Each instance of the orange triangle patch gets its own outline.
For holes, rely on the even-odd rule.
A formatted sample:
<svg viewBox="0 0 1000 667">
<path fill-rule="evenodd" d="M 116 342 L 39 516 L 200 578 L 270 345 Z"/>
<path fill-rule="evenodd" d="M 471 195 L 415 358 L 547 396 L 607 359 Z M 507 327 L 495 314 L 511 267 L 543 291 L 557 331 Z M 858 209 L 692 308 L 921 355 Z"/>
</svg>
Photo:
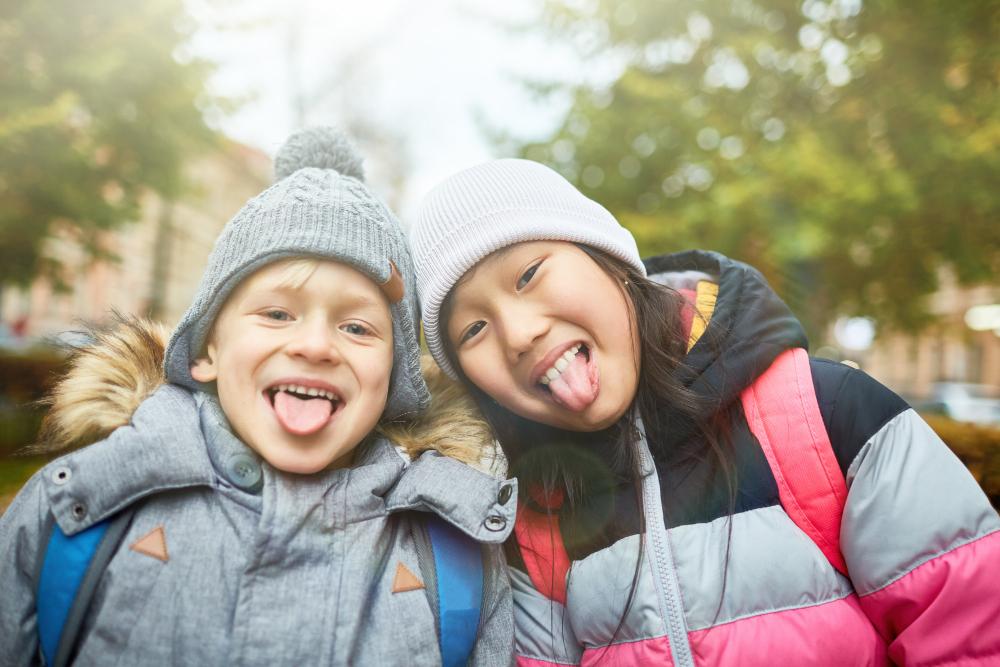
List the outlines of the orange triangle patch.
<svg viewBox="0 0 1000 667">
<path fill-rule="evenodd" d="M 131 550 L 156 558 L 166 563 L 169 559 L 163 526 L 159 526 L 130 546 Z"/>
<path fill-rule="evenodd" d="M 424 583 L 417 578 L 401 561 L 397 567 L 392 590 L 393 593 L 406 592 L 425 588 Z"/>
</svg>

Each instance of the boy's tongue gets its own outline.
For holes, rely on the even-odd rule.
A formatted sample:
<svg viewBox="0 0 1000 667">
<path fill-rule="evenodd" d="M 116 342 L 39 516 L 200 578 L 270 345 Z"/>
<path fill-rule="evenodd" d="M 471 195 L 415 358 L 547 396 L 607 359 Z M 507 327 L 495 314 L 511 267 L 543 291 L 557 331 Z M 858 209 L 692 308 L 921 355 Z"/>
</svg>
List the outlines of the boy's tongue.
<svg viewBox="0 0 1000 667">
<path fill-rule="evenodd" d="M 597 371 L 596 364 L 590 364 L 584 354 L 577 354 L 575 358 L 557 379 L 551 381 L 548 386 L 557 402 L 572 411 L 582 411 L 596 399 L 598 391 Z"/>
<path fill-rule="evenodd" d="M 284 391 L 278 391 L 274 397 L 274 409 L 278 419 L 284 429 L 296 435 L 309 435 L 319 430 L 327 424 L 332 414 L 333 406 L 330 401 L 322 398 L 302 399 Z"/>
</svg>

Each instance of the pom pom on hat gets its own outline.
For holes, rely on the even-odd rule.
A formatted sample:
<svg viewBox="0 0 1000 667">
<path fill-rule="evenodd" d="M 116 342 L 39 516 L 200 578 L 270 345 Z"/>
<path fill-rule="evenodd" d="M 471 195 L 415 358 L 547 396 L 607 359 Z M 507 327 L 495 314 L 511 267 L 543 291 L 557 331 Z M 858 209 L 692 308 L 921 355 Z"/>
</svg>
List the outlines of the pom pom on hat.
<svg viewBox="0 0 1000 667">
<path fill-rule="evenodd" d="M 279 181 L 304 168 L 316 168 L 333 170 L 344 176 L 352 177 L 360 181 L 364 181 L 363 161 L 353 143 L 346 134 L 332 127 L 313 127 L 298 131 L 291 135 L 277 153 L 275 160 L 275 182 Z"/>
</svg>

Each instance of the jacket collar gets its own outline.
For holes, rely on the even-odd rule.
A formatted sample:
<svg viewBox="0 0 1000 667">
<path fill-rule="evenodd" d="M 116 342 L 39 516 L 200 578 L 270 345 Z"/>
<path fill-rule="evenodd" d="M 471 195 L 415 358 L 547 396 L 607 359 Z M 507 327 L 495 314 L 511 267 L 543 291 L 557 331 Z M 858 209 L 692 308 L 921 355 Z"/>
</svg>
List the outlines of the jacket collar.
<svg viewBox="0 0 1000 667">
<path fill-rule="evenodd" d="M 714 252 L 694 250 L 647 259 L 646 266 L 651 279 L 670 284 L 672 275 L 681 276 L 688 272 L 710 275 L 719 283 L 718 300 L 705 332 L 687 355 L 675 373 L 682 384 L 702 398 L 700 409 L 705 417 L 738 399 L 740 393 L 767 369 L 780 353 L 791 348 L 809 346 L 804 330 L 786 305 L 771 288 L 761 273 L 752 267 Z M 680 442 L 688 436 L 683 428 L 667 437 L 672 442 Z"/>
<path fill-rule="evenodd" d="M 386 508 L 391 512 L 405 510 L 419 510 L 433 512 L 477 541 L 488 543 L 501 543 L 508 537 L 514 526 L 517 502 L 517 479 L 502 482 L 465 464 L 429 450 L 409 465 L 385 498 Z"/>
<path fill-rule="evenodd" d="M 205 441 L 205 448 L 215 471 L 223 482 L 254 495 L 260 494 L 263 483 L 263 462 L 259 455 L 235 435 L 216 397 L 203 392 L 198 392 L 193 395 L 198 408 L 201 431 Z"/>
<path fill-rule="evenodd" d="M 502 482 L 467 465 L 430 451 L 411 463 L 385 438 L 373 438 L 363 444 L 353 467 L 305 476 L 290 475 L 273 469 L 232 433 L 215 399 L 172 385 L 164 385 L 138 407 L 130 424 L 114 431 L 107 439 L 52 462 L 44 471 L 46 491 L 54 517 L 65 534 L 73 535 L 156 492 L 196 486 L 213 486 L 221 481 L 258 496 L 265 482 L 274 484 L 273 492 L 288 494 L 306 503 L 322 499 L 331 487 L 345 484 L 339 522 L 350 523 L 390 512 L 411 510 L 433 512 L 478 541 L 494 543 L 503 541 L 513 528 L 517 494 L 516 481 Z"/>
<path fill-rule="evenodd" d="M 71 535 L 83 530 L 147 496 L 160 490 L 212 485 L 214 477 L 201 432 L 197 406 L 190 392 L 172 385 L 164 385 L 138 407 L 130 423 L 117 429 L 105 440 L 53 461 L 44 470 L 45 488 L 54 517 L 65 534 Z"/>
</svg>

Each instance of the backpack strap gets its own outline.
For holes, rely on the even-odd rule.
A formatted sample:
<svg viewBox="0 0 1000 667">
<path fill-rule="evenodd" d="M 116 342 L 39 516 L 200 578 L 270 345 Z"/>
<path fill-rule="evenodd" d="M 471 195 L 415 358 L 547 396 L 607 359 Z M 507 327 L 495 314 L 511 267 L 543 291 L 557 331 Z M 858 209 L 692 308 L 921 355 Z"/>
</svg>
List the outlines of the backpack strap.
<svg viewBox="0 0 1000 667">
<path fill-rule="evenodd" d="M 85 614 L 101 577 L 131 521 L 132 511 L 126 510 L 113 517 L 97 523 L 72 536 L 66 536 L 52 517 L 49 522 L 49 537 L 38 576 L 36 599 L 37 621 L 40 647 L 44 664 L 49 667 L 62 666 L 68 664 L 82 625 Z"/>
<path fill-rule="evenodd" d="M 540 487 L 529 489 L 529 497 L 542 511 L 534 509 L 525 502 L 518 505 L 514 532 L 525 569 L 537 591 L 549 599 L 567 605 L 566 577 L 570 568 L 570 561 L 561 533 L 559 511 L 563 505 L 565 494 L 562 490 L 557 490 L 546 496 Z"/>
<path fill-rule="evenodd" d="M 840 549 L 840 526 L 847 495 L 846 483 L 835 456 L 820 413 L 811 374 L 807 352 L 799 347 L 783 352 L 755 382 L 742 392 L 741 398 L 748 425 L 760 444 L 776 481 L 782 505 L 793 522 L 812 539 L 833 566 L 846 577 L 847 567 Z"/>
<path fill-rule="evenodd" d="M 479 544 L 448 523 L 436 516 L 432 516 L 426 523 L 433 551 L 436 574 L 440 629 L 440 647 L 443 667 L 460 667 L 467 664 L 472 654 L 478 634 L 483 594 L 483 554 Z"/>
</svg>

